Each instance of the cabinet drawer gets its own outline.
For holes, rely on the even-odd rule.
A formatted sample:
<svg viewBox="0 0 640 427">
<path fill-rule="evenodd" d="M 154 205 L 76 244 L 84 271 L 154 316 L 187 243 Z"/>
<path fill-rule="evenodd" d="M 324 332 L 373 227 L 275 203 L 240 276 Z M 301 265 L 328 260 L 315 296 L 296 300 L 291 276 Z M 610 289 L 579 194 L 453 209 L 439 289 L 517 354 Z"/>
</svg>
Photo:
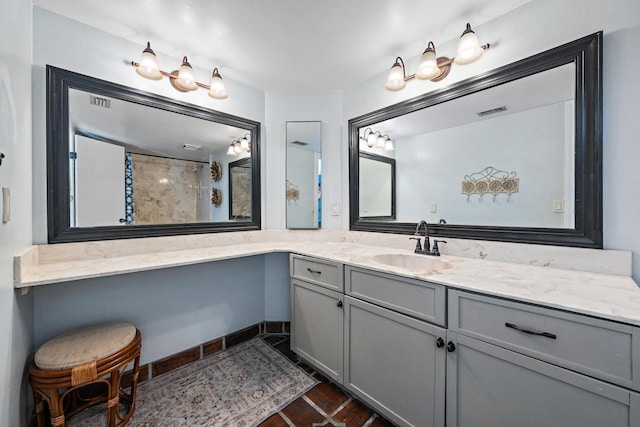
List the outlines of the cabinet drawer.
<svg viewBox="0 0 640 427">
<path fill-rule="evenodd" d="M 473 337 L 577 371 L 598 378 L 633 389 L 638 390 L 640 385 L 640 375 L 634 367 L 640 354 L 639 329 L 631 326 L 556 310 L 458 291 L 449 290 L 449 330 Z"/>
<path fill-rule="evenodd" d="M 300 255 L 292 255 L 290 259 L 290 273 L 291 277 L 301 279 L 340 292 L 344 292 L 343 279 L 343 272 L 341 264 L 326 261 Z"/>
<path fill-rule="evenodd" d="M 419 280 L 405 278 L 389 274 L 372 271 L 350 266 L 345 266 L 345 294 L 350 295 L 416 318 L 426 320 L 432 323 L 444 326 L 446 321 L 445 310 L 446 306 L 445 297 L 446 292 L 443 286 Z"/>
<path fill-rule="evenodd" d="M 495 427 L 633 427 L 640 426 L 640 394 L 512 351 L 461 335 L 449 332 L 446 337 L 455 347 L 455 351 L 447 353 L 446 418 L 448 427 L 486 426 Z"/>
</svg>

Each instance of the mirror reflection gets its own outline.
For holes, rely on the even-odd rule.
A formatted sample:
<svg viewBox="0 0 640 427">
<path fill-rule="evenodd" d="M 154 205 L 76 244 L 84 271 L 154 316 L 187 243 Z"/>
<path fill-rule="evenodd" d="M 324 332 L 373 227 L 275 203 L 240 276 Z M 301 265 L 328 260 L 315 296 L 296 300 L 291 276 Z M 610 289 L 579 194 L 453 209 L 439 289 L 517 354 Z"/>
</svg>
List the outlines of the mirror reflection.
<svg viewBox="0 0 640 427">
<path fill-rule="evenodd" d="M 47 75 L 47 220 L 48 243 L 54 243 L 254 230 L 261 229 L 260 158 L 260 122 L 161 96 L 48 65 L 46 69 Z M 229 217 L 228 204 L 222 204 L 230 199 L 228 164 L 239 159 L 248 159 L 250 166 L 250 216 Z"/>
<path fill-rule="evenodd" d="M 118 226 L 210 222 L 251 219 L 250 143 L 252 134 L 245 129 L 106 96 L 72 88 L 68 90 L 69 118 L 70 227 Z M 244 180 L 233 187 L 236 202 L 244 204 L 239 213 L 232 215 L 230 164 L 243 158 Z M 232 150 L 234 141 L 239 149 Z M 217 203 L 216 195 L 220 198 L 221 203 Z"/>
<path fill-rule="evenodd" d="M 321 192 L 322 181 L 321 167 L 322 121 L 288 121 L 286 125 L 286 223 L 288 229 L 316 229 L 321 227 L 322 210 L 321 205 Z"/>
<path fill-rule="evenodd" d="M 401 222 L 419 222 L 422 218 L 433 224 L 444 218 L 447 224 L 574 229 L 575 171 L 575 65 L 570 63 L 411 113 L 358 128 L 360 139 L 359 214 L 361 218 L 374 217 Z M 387 172 L 373 173 L 363 168 L 362 153 L 370 153 L 394 161 L 397 168 L 396 180 Z M 383 135 L 389 135 L 394 149 L 384 149 L 383 145 L 373 143 L 366 133 L 368 128 L 375 129 Z M 395 219 L 391 215 L 393 204 L 387 188 L 393 185 L 395 193 Z M 372 195 L 381 196 L 384 187 L 385 206 L 378 206 L 380 198 L 373 202 Z M 386 182 L 374 182 L 384 177 Z M 380 191 L 370 188 L 373 183 Z"/>
<path fill-rule="evenodd" d="M 391 220 L 395 219 L 395 159 L 389 157 L 372 154 L 371 153 L 361 152 L 359 158 L 359 184 L 360 188 L 359 207 L 360 216 L 364 218 L 373 219 L 382 219 Z"/>
</svg>

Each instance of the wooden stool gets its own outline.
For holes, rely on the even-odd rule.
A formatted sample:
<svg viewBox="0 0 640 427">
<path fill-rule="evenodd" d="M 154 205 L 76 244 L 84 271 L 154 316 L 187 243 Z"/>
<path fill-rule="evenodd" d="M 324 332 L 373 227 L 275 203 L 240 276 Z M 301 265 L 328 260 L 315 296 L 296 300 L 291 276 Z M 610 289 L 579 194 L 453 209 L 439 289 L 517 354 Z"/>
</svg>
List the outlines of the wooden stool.
<svg viewBox="0 0 640 427">
<path fill-rule="evenodd" d="M 65 426 L 65 418 L 70 418 L 85 409 L 96 404 L 107 402 L 107 427 L 124 426 L 133 414 L 135 407 L 135 398 L 139 372 L 139 363 L 141 344 L 140 332 L 132 325 L 127 323 L 107 323 L 71 331 L 58 336 L 43 344 L 37 351 L 29 369 L 29 381 L 33 390 L 38 426 L 45 427 L 45 401 L 49 408 L 52 427 Z M 124 370 L 133 361 L 133 371 L 129 393 L 121 384 Z M 121 400 L 130 407 L 123 417 L 117 409 Z M 94 392 L 87 395 L 87 385 L 95 385 Z"/>
</svg>

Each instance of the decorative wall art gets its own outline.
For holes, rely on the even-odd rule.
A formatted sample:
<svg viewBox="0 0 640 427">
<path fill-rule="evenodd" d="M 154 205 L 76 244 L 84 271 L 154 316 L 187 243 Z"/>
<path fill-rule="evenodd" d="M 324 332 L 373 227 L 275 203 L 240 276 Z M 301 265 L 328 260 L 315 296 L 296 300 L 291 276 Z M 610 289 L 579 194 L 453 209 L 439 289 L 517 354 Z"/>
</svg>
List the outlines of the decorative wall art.
<svg viewBox="0 0 640 427">
<path fill-rule="evenodd" d="M 472 194 L 478 194 L 481 201 L 484 194 L 493 194 L 492 202 L 495 202 L 498 194 L 503 193 L 507 194 L 507 201 L 510 201 L 511 194 L 515 193 L 519 191 L 519 178 L 516 178 L 516 172 L 510 172 L 499 170 L 490 166 L 478 172 L 469 175 L 465 175 L 462 182 L 461 193 L 467 195 L 467 202 L 469 202 Z"/>
<path fill-rule="evenodd" d="M 213 181 L 218 182 L 222 177 L 222 168 L 220 164 L 216 161 L 212 160 L 210 164 L 211 178 Z"/>
<path fill-rule="evenodd" d="M 211 203 L 215 206 L 213 207 L 219 208 L 222 203 L 222 194 L 220 190 L 216 188 L 212 188 L 212 190 Z"/>
<path fill-rule="evenodd" d="M 300 197 L 300 191 L 298 186 L 292 183 L 288 180 L 286 182 L 286 198 L 287 202 L 293 201 L 296 205 Z"/>
</svg>

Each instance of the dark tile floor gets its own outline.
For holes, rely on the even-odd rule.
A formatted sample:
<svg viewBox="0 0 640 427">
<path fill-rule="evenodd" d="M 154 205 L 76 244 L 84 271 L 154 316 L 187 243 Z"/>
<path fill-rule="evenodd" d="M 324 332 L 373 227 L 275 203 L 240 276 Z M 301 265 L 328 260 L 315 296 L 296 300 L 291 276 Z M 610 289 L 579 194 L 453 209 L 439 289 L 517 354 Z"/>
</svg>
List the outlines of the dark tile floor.
<svg viewBox="0 0 640 427">
<path fill-rule="evenodd" d="M 320 383 L 279 412 L 260 424 L 259 427 L 314 427 L 318 426 L 351 427 L 392 427 L 392 424 L 377 414 L 361 402 L 345 393 L 342 389 L 317 372 L 313 368 L 298 360 L 297 355 L 290 350 L 289 336 L 280 335 L 267 335 L 262 338 L 273 347 L 320 381 Z"/>
</svg>

